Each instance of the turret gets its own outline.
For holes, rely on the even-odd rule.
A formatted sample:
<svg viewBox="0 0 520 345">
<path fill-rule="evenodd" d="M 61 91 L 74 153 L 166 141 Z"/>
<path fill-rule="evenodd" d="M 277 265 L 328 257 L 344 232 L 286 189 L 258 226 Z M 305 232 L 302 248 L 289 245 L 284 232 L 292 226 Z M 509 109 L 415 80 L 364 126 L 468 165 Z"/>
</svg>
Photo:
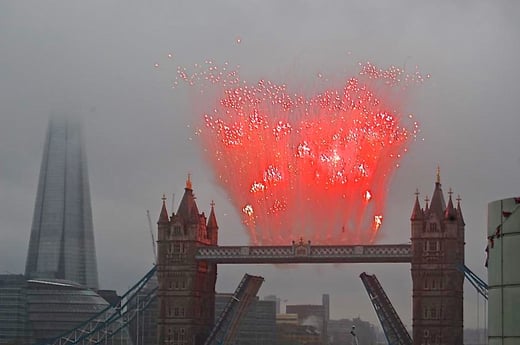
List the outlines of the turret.
<svg viewBox="0 0 520 345">
<path fill-rule="evenodd" d="M 456 220 L 457 216 L 457 214 L 456 210 L 453 205 L 452 198 L 452 193 L 451 187 L 448 193 L 449 195 L 449 201 L 444 213 L 444 219 L 448 221 L 452 221 Z"/>
<path fill-rule="evenodd" d="M 416 196 L 415 202 L 412 213 L 411 217 L 411 221 L 418 221 L 423 219 L 424 217 L 423 211 L 421 208 L 418 197 L 419 197 L 419 193 L 418 189 L 417 189 L 415 194 Z"/>
<path fill-rule="evenodd" d="M 420 234 L 423 230 L 424 224 L 423 222 L 424 218 L 424 213 L 422 209 L 421 208 L 419 201 L 419 192 L 417 188 L 415 195 L 415 201 L 410 220 L 411 220 L 412 232 L 412 238 L 414 238 L 418 236 L 420 236 Z"/>
<path fill-rule="evenodd" d="M 457 196 L 457 210 L 456 208 L 457 219 L 460 225 L 464 226 L 465 224 L 463 217 L 460 203 L 461 199 L 460 196 Z"/>
<path fill-rule="evenodd" d="M 158 221 L 157 220 L 158 228 L 158 240 L 163 240 L 164 238 L 165 240 L 168 235 L 169 230 L 170 226 L 170 220 L 168 214 L 168 212 L 166 206 L 166 198 L 164 194 L 163 193 L 162 202 L 162 206 Z"/>
<path fill-rule="evenodd" d="M 440 172 L 438 167 L 437 170 L 434 191 L 430 202 L 426 197 L 424 210 L 421 210 L 417 192 L 411 218 L 412 246 L 411 272 L 412 276 L 412 321 L 414 345 L 427 344 L 463 344 L 463 274 L 458 270 L 458 266 L 464 263 L 464 224 L 460 207 L 460 201 L 455 208 L 450 188 L 447 206 L 445 202 L 440 181 Z"/>
<path fill-rule="evenodd" d="M 446 204 L 444 198 L 440 180 L 440 169 L 441 168 L 437 167 L 436 179 L 434 191 L 430 202 L 429 211 L 430 214 L 435 214 L 440 221 L 444 216 L 444 212 L 446 208 Z"/>
<path fill-rule="evenodd" d="M 215 203 L 212 200 L 211 205 L 211 209 L 206 228 L 207 232 L 207 236 L 213 246 L 218 244 L 218 226 L 214 210 Z"/>
<path fill-rule="evenodd" d="M 191 178 L 189 173 L 187 179 L 185 188 L 185 192 L 179 205 L 176 215 L 182 220 L 185 225 L 190 224 L 199 224 L 199 213 L 198 208 L 195 201 L 195 197 L 193 193 Z"/>
<path fill-rule="evenodd" d="M 162 202 L 162 206 L 159 218 L 157 224 L 164 224 L 169 223 L 169 218 L 165 202 L 166 200 L 166 198 L 164 194 L 163 193 Z"/>
</svg>

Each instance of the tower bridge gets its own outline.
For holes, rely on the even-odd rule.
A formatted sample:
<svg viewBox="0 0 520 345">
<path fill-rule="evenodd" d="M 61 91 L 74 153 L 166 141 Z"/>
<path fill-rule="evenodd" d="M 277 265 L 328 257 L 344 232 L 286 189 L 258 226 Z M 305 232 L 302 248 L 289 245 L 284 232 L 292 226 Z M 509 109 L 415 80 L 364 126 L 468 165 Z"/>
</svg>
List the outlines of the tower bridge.
<svg viewBox="0 0 520 345">
<path fill-rule="evenodd" d="M 176 213 L 168 213 L 164 198 L 158 222 L 157 267 L 159 311 L 157 322 L 158 345 L 203 345 L 214 324 L 215 287 L 218 264 L 280 264 L 303 263 L 410 263 L 412 282 L 412 332 L 413 344 L 463 345 L 463 288 L 464 274 L 457 268 L 464 264 L 464 238 L 465 226 L 459 199 L 454 207 L 451 190 L 446 204 L 441 187 L 439 172 L 431 200 L 426 199 L 425 207 L 421 207 L 417 192 L 411 216 L 411 244 L 363 245 L 316 245 L 302 240 L 285 246 L 218 246 L 218 227 L 213 204 L 208 218 L 198 211 L 190 179 L 186 183 L 185 192 Z"/>
<path fill-rule="evenodd" d="M 365 245 L 313 245 L 309 242 L 305 243 L 301 241 L 290 246 L 220 246 L 202 247 L 198 248 L 195 256 L 195 260 L 220 264 L 292 264 L 296 263 L 300 264 L 305 263 L 311 264 L 326 263 L 410 263 L 412 259 L 412 255 L 411 244 Z"/>
</svg>

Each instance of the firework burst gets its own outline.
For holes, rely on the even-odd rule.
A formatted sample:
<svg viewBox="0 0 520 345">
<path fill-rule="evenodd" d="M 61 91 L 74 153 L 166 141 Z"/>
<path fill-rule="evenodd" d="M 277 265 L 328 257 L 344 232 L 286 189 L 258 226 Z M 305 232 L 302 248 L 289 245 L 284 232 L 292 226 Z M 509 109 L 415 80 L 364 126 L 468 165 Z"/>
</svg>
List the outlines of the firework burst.
<svg viewBox="0 0 520 345">
<path fill-rule="evenodd" d="M 203 68 L 190 74 L 183 68 L 178 68 L 178 78 L 192 85 L 201 80 L 217 86 L 220 91 L 216 107 L 204 116 L 204 125 L 197 130 L 210 157 L 215 175 L 241 214 L 253 244 L 286 244 L 301 238 L 322 244 L 345 244 L 372 243 L 376 238 L 382 223 L 384 206 L 389 180 L 410 141 L 419 132 L 417 123 L 404 124 L 405 117 L 397 110 L 386 89 L 421 82 L 426 78 L 417 72 L 410 75 L 395 67 L 384 70 L 370 63 L 361 64 L 359 76 L 346 79 L 342 87 L 329 89 L 310 97 L 288 92 L 288 86 L 264 80 L 252 85 L 240 80 L 236 71 L 229 70 L 227 65 L 220 67 L 207 60 Z"/>
</svg>

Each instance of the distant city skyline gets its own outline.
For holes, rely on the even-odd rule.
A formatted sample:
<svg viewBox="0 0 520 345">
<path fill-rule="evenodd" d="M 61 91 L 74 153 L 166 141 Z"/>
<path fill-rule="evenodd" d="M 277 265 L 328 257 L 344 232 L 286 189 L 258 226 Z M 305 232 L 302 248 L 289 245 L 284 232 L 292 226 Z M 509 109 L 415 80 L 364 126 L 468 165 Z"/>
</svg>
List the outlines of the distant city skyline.
<svg viewBox="0 0 520 345">
<path fill-rule="evenodd" d="M 80 119 L 62 114 L 53 114 L 50 118 L 43 152 L 38 189 L 36 196 L 25 274 L 29 278 L 40 278 L 63 279 L 76 282 L 94 289 L 98 289 L 98 278 L 87 165 L 87 159 L 82 136 Z"/>
</svg>

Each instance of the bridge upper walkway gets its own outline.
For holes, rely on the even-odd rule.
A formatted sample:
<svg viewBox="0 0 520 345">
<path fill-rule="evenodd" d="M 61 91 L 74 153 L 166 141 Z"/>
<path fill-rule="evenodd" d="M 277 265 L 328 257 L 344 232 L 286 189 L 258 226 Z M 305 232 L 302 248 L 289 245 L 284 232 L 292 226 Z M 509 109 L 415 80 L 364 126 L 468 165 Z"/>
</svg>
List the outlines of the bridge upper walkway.
<svg viewBox="0 0 520 345">
<path fill-rule="evenodd" d="M 303 263 L 410 263 L 412 257 L 411 244 L 364 245 L 312 245 L 309 243 L 298 242 L 288 246 L 211 246 L 198 248 L 196 256 L 197 260 L 212 262 L 222 264 L 280 264 Z"/>
</svg>

